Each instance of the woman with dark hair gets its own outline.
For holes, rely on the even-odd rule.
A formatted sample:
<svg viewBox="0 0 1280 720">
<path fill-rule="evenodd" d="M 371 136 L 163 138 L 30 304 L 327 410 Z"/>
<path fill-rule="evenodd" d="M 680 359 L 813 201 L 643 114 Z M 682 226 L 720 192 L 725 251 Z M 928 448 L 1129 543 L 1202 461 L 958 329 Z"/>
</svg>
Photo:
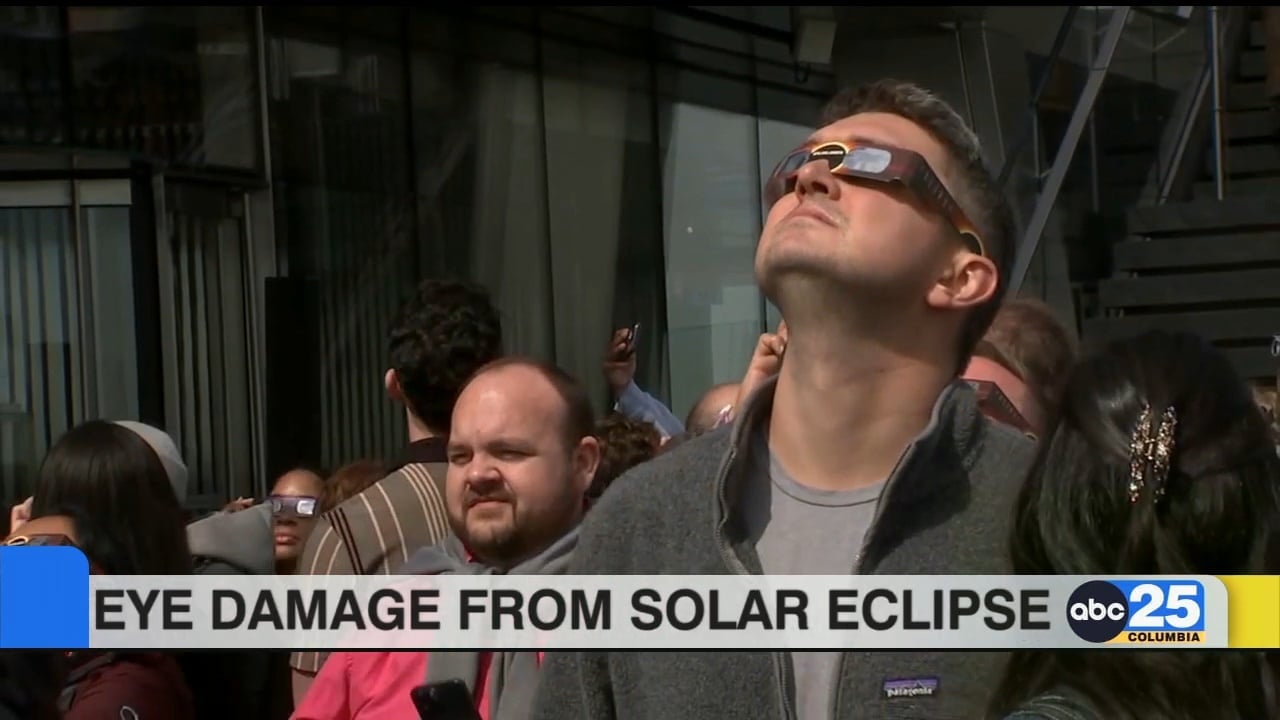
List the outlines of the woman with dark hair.
<svg viewBox="0 0 1280 720">
<path fill-rule="evenodd" d="M 1187 334 L 1152 333 L 1112 344 L 1079 364 L 1067 384 L 1058 425 L 1044 443 L 1017 502 L 1012 548 L 1014 567 L 1020 573 L 1100 575 L 1280 573 L 1275 545 L 1280 529 L 1280 460 L 1248 388 L 1223 355 L 1200 338 Z M 1276 717 L 1274 678 L 1260 652 L 1014 652 L 992 703 L 992 718 L 1150 720 L 1266 719 Z"/>
<path fill-rule="evenodd" d="M 90 651 L 67 652 L 59 664 L 46 657 L 43 678 L 49 679 L 51 671 L 64 670 L 59 687 L 48 683 L 29 690 L 33 706 L 55 702 L 63 720 L 135 719 L 156 717 L 177 720 L 191 720 L 195 714 L 192 698 L 177 662 L 165 653 Z M 70 503 L 56 505 L 45 503 L 17 533 L 5 539 L 7 545 L 33 544 L 38 538 L 46 544 L 71 545 L 80 549 L 89 561 L 91 573 L 106 573 L 102 558 L 122 556 L 120 544 L 105 514 L 86 511 L 83 505 Z"/>
<path fill-rule="evenodd" d="M 41 465 L 32 507 L 33 517 L 48 515 L 51 507 L 70 504 L 93 509 L 95 523 L 105 540 L 95 559 L 107 574 L 191 574 L 192 565 L 186 538 L 185 517 L 164 464 L 147 442 L 135 432 L 120 425 L 104 421 L 88 421 L 66 432 L 49 451 Z"/>
</svg>

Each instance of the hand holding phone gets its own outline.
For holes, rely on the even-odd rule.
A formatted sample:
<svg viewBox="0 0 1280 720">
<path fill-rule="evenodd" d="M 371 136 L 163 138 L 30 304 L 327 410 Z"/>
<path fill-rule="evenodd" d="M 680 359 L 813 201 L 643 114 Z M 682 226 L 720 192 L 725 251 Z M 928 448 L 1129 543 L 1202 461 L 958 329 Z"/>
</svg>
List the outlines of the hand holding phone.
<svg viewBox="0 0 1280 720">
<path fill-rule="evenodd" d="M 609 362 L 620 363 L 629 361 L 635 356 L 636 344 L 640 325 L 638 323 L 629 327 L 617 329 L 611 339 L 607 356 Z"/>
<path fill-rule="evenodd" d="M 420 720 L 482 720 L 476 707 L 470 690 L 461 678 L 447 681 L 419 686 L 410 691 L 411 699 L 418 712 Z"/>
</svg>

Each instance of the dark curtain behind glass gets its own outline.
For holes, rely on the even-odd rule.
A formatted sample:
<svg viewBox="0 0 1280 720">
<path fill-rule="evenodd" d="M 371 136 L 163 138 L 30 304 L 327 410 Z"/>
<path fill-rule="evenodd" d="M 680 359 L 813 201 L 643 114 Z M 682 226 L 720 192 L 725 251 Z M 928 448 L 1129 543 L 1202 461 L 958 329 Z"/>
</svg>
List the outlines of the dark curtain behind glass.
<svg viewBox="0 0 1280 720">
<path fill-rule="evenodd" d="M 270 119 L 276 204 L 277 237 L 289 250 L 290 275 L 311 280 L 314 328 L 318 338 L 318 357 L 298 359 L 319 365 L 320 418 L 317 424 L 322 457 L 313 459 L 333 468 L 357 457 L 393 455 L 404 442 L 404 419 L 384 397 L 385 342 L 396 308 L 411 290 L 418 273 L 408 163 L 407 106 L 401 49 L 395 38 L 381 35 L 398 25 L 399 10 L 309 9 L 267 8 L 270 80 Z"/>
</svg>

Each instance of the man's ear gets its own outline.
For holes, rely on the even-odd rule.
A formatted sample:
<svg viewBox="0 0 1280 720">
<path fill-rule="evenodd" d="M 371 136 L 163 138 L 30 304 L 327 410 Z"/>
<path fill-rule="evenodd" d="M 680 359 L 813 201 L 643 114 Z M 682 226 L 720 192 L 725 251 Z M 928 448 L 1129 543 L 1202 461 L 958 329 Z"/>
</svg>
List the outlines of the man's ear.
<svg viewBox="0 0 1280 720">
<path fill-rule="evenodd" d="M 926 301 L 930 307 L 941 309 L 967 309 L 986 303 L 997 293 L 999 281 L 997 268 L 990 259 L 970 252 L 961 252 L 956 255 L 926 295 Z"/>
<path fill-rule="evenodd" d="M 388 369 L 384 376 L 384 386 L 389 397 L 394 401 L 405 406 L 405 401 L 402 389 L 399 382 L 398 377 L 394 369 Z"/>
<path fill-rule="evenodd" d="M 573 473 L 577 494 L 585 494 L 591 485 L 601 460 L 601 448 L 599 440 L 592 436 L 586 436 L 579 441 L 573 453 Z"/>
</svg>

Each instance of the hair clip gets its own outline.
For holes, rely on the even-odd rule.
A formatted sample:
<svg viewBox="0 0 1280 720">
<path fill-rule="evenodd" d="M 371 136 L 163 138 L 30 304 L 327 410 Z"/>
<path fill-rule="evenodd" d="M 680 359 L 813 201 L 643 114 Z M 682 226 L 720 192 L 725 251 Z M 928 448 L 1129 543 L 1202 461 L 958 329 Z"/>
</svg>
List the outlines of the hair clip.
<svg viewBox="0 0 1280 720">
<path fill-rule="evenodd" d="M 1130 445 L 1130 478 L 1128 487 L 1130 503 L 1137 503 L 1144 487 L 1151 484 L 1156 502 L 1163 496 L 1174 449 L 1174 436 L 1177 424 L 1176 412 L 1171 405 L 1162 413 L 1159 425 L 1155 425 L 1152 409 L 1149 404 L 1144 406 L 1134 430 Z"/>
</svg>

